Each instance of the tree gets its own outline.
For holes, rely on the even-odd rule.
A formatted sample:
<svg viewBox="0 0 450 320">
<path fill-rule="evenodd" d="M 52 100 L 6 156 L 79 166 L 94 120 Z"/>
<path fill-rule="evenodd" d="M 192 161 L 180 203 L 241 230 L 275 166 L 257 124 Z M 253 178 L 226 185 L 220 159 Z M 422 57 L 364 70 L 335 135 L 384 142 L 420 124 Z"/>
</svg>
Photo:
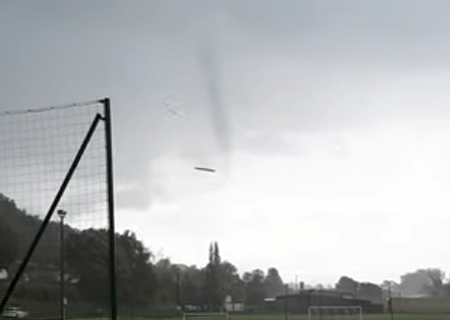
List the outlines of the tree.
<svg viewBox="0 0 450 320">
<path fill-rule="evenodd" d="M 134 306 L 139 305 L 147 305 L 155 290 L 156 278 L 153 266 L 150 262 L 152 255 L 144 246 L 142 242 L 137 239 L 135 234 L 129 231 L 125 231 L 122 235 L 118 235 L 117 244 L 118 259 L 124 273 L 120 277 L 122 287 L 124 292 L 122 299 L 122 301 Z"/>
<path fill-rule="evenodd" d="M 336 290 L 339 291 L 350 293 L 356 295 L 357 295 L 358 289 L 358 282 L 351 278 L 346 276 L 342 276 L 336 285 Z"/>
<path fill-rule="evenodd" d="M 229 262 L 225 261 L 220 265 L 224 294 L 231 297 L 232 302 L 243 302 L 244 298 L 245 290 L 243 281 L 241 280 L 236 267 Z"/>
<path fill-rule="evenodd" d="M 314 288 L 314 289 L 319 290 L 324 290 L 325 288 L 323 284 L 319 283 L 315 285 Z"/>
<path fill-rule="evenodd" d="M 425 295 L 438 296 L 443 294 L 444 288 L 443 282 L 445 277 L 445 273 L 439 269 L 428 268 L 430 269 L 419 269 L 414 272 L 408 273 L 401 276 L 400 288 L 403 296 L 420 295 Z"/>
<path fill-rule="evenodd" d="M 101 230 L 90 229 L 69 235 L 66 240 L 66 260 L 69 266 L 70 272 L 74 272 L 79 278 L 78 288 L 85 299 L 91 301 L 103 304 L 108 302 L 108 259 L 107 254 L 108 250 L 107 243 L 107 230 Z M 117 274 L 122 274 L 122 268 L 119 266 Z"/>
<path fill-rule="evenodd" d="M 429 280 L 429 284 L 424 287 L 425 292 L 429 294 L 434 297 L 443 296 L 445 293 L 445 287 L 444 283 L 445 277 L 445 272 L 440 269 L 436 268 L 429 268 L 425 270 L 424 270 Z"/>
<path fill-rule="evenodd" d="M 221 263 L 221 259 L 219 251 L 218 243 L 216 242 L 214 243 L 213 258 L 213 264 L 219 266 Z"/>
<path fill-rule="evenodd" d="M 386 280 L 384 280 L 380 286 L 382 290 L 383 298 L 385 300 L 391 297 L 396 297 L 401 295 L 400 286 L 399 284 L 394 281 Z"/>
<path fill-rule="evenodd" d="M 205 268 L 204 289 L 204 300 L 206 307 L 210 310 L 219 311 L 223 305 L 225 297 L 222 278 L 221 265 L 221 260 L 218 246 L 217 242 L 210 245 L 209 256 L 209 262 Z"/>
<path fill-rule="evenodd" d="M 204 304 L 203 300 L 202 289 L 202 285 L 204 282 L 204 272 L 195 266 L 191 266 L 181 270 L 180 285 L 180 295 L 181 305 L 200 306 Z"/>
<path fill-rule="evenodd" d="M 243 276 L 243 280 L 245 284 L 245 303 L 250 306 L 254 306 L 255 307 L 260 306 L 264 303 L 265 295 L 264 277 L 264 273 L 261 269 L 256 269 L 251 272 L 246 272 Z"/>
<path fill-rule="evenodd" d="M 15 260 L 17 256 L 18 252 L 18 240 L 16 235 L 7 222 L 5 218 L 3 218 L 0 211 L 0 269 L 7 269 Z"/>
<path fill-rule="evenodd" d="M 283 294 L 285 290 L 283 282 L 281 278 L 277 269 L 275 268 L 269 268 L 266 276 L 264 280 L 265 294 L 266 297 L 270 298 L 274 298 L 279 295 Z"/>
<path fill-rule="evenodd" d="M 109 282 L 108 275 L 108 230 L 90 229 L 68 235 L 66 243 L 66 256 L 70 271 L 76 274 L 79 278 L 78 288 L 85 299 L 91 301 L 103 304 L 108 301 Z M 156 279 L 153 267 L 149 261 L 151 254 L 136 237 L 133 233 L 127 231 L 120 235 L 116 233 L 116 261 L 118 290 L 117 295 L 120 302 L 131 306 L 144 305 L 148 303 L 154 291 Z"/>
<path fill-rule="evenodd" d="M 375 303 L 382 303 L 382 289 L 378 285 L 371 283 L 360 283 L 358 289 L 358 296 L 359 298 L 371 301 Z"/>
<path fill-rule="evenodd" d="M 16 252 L 15 257 L 21 257 L 25 255 L 38 230 L 42 223 L 42 221 L 39 217 L 29 215 L 25 210 L 19 209 L 14 200 L 10 199 L 4 195 L 0 193 L 0 218 L 5 222 L 15 235 L 16 240 L 13 244 L 16 248 Z M 50 222 L 40 240 L 39 244 L 36 249 L 31 260 L 32 263 L 44 266 L 54 264 L 59 258 L 59 241 L 55 241 L 59 236 L 59 223 L 55 222 Z M 72 233 L 74 230 L 66 226 L 66 234 Z M 0 230 L 0 237 L 2 237 L 2 233 Z"/>
<path fill-rule="evenodd" d="M 179 271 L 177 267 L 171 263 L 170 259 L 164 258 L 158 261 L 155 266 L 157 277 L 157 293 L 155 299 L 155 303 L 159 305 L 174 305 L 177 301 L 177 296 L 178 292 L 177 281 L 178 280 L 177 275 Z"/>
</svg>

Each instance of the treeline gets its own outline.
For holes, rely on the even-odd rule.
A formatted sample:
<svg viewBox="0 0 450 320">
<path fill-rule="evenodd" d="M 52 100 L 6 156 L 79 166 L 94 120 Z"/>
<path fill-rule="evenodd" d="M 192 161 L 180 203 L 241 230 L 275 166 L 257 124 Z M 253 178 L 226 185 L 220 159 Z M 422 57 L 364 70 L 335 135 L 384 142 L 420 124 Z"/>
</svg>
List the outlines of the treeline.
<svg viewBox="0 0 450 320">
<path fill-rule="evenodd" d="M 237 269 L 232 263 L 221 260 L 218 243 L 211 244 L 208 263 L 203 268 L 172 263 L 168 258 L 154 261 L 152 253 L 139 241 L 133 233 L 128 231 L 116 236 L 117 255 L 116 266 L 117 270 L 118 298 L 121 304 L 136 307 L 151 305 L 164 306 L 198 307 L 207 310 L 214 310 L 222 307 L 226 297 L 232 302 L 244 302 L 250 305 L 259 305 L 263 303 L 265 297 L 274 297 L 283 292 L 283 282 L 276 268 L 269 269 L 266 275 L 261 269 L 245 273 L 241 278 Z M 107 243 L 104 241 L 107 231 L 90 229 L 72 234 L 67 240 L 67 261 L 70 272 L 78 278 L 78 287 L 83 296 L 90 301 L 104 302 L 102 297 L 107 298 L 108 286 L 101 285 L 107 283 L 108 269 Z"/>
<path fill-rule="evenodd" d="M 359 282 L 347 276 L 344 276 L 340 278 L 335 287 L 336 290 L 347 293 L 351 294 L 356 297 L 360 299 L 367 300 L 377 303 L 382 303 L 383 297 L 384 296 L 382 287 L 376 284 L 368 282 Z"/>
<path fill-rule="evenodd" d="M 423 268 L 400 276 L 400 281 L 387 280 L 383 281 L 380 285 L 367 282 L 358 282 L 358 281 L 346 276 L 341 277 L 335 287 L 336 290 L 350 293 L 359 298 L 377 302 L 378 300 L 383 301 L 391 297 L 450 297 L 450 279 L 446 277 L 446 273 L 442 270 L 438 268 Z"/>
<path fill-rule="evenodd" d="M 399 296 L 420 296 L 443 297 L 450 297 L 450 280 L 444 271 L 438 268 L 427 268 L 425 269 L 419 269 L 413 272 L 409 272 L 401 276 L 399 282 L 393 281 L 384 281 L 382 286 L 385 290 L 389 289 L 392 295 Z"/>
<path fill-rule="evenodd" d="M 223 307 L 224 301 L 249 308 L 262 308 L 265 298 L 273 298 L 286 292 L 282 278 L 276 268 L 269 268 L 266 273 L 261 268 L 240 274 L 235 266 L 221 257 L 218 243 L 212 243 L 208 253 L 205 249 L 205 266 L 191 266 L 173 263 L 167 257 L 157 260 L 150 250 L 130 231 L 115 235 L 116 241 L 117 295 L 120 309 L 131 313 L 142 314 L 155 309 L 173 310 L 190 309 L 216 310 Z M 69 309 L 76 314 L 94 312 L 101 313 L 108 305 L 110 288 L 108 262 L 108 234 L 106 230 L 100 229 L 77 230 L 65 225 L 65 270 L 66 296 L 69 302 Z M 49 310 L 57 310 L 60 296 L 59 285 L 60 255 L 59 224 L 51 221 L 13 297 L 13 301 L 30 306 L 37 305 L 41 308 L 49 304 Z M 441 269 L 422 269 L 403 275 L 398 283 L 394 281 L 385 281 L 381 284 L 357 281 L 349 277 L 341 277 L 335 286 L 328 286 L 327 290 L 337 290 L 349 293 L 356 297 L 379 303 L 391 296 L 427 295 L 432 296 L 450 296 L 450 283 Z M 18 209 L 14 201 L 0 194 L 0 298 L 23 257 L 41 223 L 39 218 L 28 215 L 25 211 Z M 291 283 L 288 293 L 294 293 L 303 288 Z M 6 270 L 10 278 L 2 279 L 5 273 L 1 270 Z M 311 289 L 326 289 L 320 285 Z M 39 311 L 42 316 L 49 316 L 43 311 Z M 306 290 L 311 288 L 305 285 Z"/>
<path fill-rule="evenodd" d="M 267 273 L 258 269 L 240 274 L 232 263 L 221 258 L 218 243 L 212 243 L 208 253 L 205 249 L 205 266 L 190 266 L 172 263 L 168 258 L 156 260 L 154 256 L 131 231 L 116 235 L 117 298 L 121 309 L 136 312 L 153 306 L 170 309 L 183 308 L 200 308 L 206 310 L 214 310 L 223 307 L 223 303 L 228 296 L 228 303 L 241 303 L 250 306 L 262 306 L 266 297 L 274 297 L 284 292 L 284 284 L 276 268 L 267 269 Z M 66 295 L 70 305 L 82 305 L 88 302 L 89 308 L 99 310 L 107 307 L 110 289 L 108 263 L 108 230 L 98 229 L 77 230 L 65 225 L 65 269 Z M 14 297 L 15 301 L 30 305 L 30 301 L 41 304 L 50 303 L 56 304 L 59 300 L 59 288 L 60 248 L 58 223 L 50 222 L 39 247 L 27 269 Z M 1 295 L 5 288 L 41 223 L 40 218 L 29 216 L 25 211 L 18 209 L 14 201 L 0 194 L 0 269 L 8 271 L 9 279 L 0 280 Z"/>
</svg>

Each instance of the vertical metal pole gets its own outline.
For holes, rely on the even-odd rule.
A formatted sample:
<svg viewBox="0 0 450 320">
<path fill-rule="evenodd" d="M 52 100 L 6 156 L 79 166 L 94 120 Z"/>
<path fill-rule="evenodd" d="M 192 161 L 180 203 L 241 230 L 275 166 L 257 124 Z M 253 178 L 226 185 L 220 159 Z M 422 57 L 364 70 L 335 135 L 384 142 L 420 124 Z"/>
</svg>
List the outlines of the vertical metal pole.
<svg viewBox="0 0 450 320">
<path fill-rule="evenodd" d="M 286 283 L 285 288 L 285 320 L 288 320 L 288 301 L 289 297 L 288 286 Z"/>
<path fill-rule="evenodd" d="M 106 161 L 107 169 L 106 167 L 107 199 L 108 218 L 109 226 L 109 263 L 110 297 L 109 296 L 110 304 L 110 320 L 117 320 L 117 310 L 116 265 L 115 219 L 114 191 L 113 170 L 112 136 L 111 119 L 110 102 L 110 98 L 106 98 L 100 101 L 104 106 L 105 137 L 106 149 Z"/>
<path fill-rule="evenodd" d="M 66 317 L 65 312 L 65 305 L 66 301 L 65 294 L 65 255 L 64 253 L 65 249 L 64 224 L 64 220 L 66 213 L 66 212 L 62 210 L 58 210 L 58 214 L 60 218 L 60 316 L 62 320 L 65 320 Z"/>
<path fill-rule="evenodd" d="M 180 312 L 184 313 L 184 297 L 182 296 L 181 289 L 181 272 L 180 268 L 177 267 L 176 272 L 176 302 Z"/>
<path fill-rule="evenodd" d="M 391 320 L 394 320 L 394 315 L 392 305 L 392 299 L 391 288 L 389 284 L 388 299 L 388 312 L 389 310 Z"/>
</svg>

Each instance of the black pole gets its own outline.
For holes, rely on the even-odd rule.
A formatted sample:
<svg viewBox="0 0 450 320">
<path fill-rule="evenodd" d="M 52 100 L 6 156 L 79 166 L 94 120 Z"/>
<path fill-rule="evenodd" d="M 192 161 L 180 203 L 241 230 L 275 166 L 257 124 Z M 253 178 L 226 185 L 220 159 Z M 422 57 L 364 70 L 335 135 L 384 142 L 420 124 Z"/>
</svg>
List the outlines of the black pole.
<svg viewBox="0 0 450 320">
<path fill-rule="evenodd" d="M 64 210 L 58 210 L 58 214 L 60 218 L 60 316 L 62 320 L 65 320 L 66 316 L 65 313 L 65 306 L 66 302 L 65 293 L 65 255 L 64 253 L 65 249 L 64 224 L 64 220 L 66 213 Z"/>
<path fill-rule="evenodd" d="M 390 315 L 391 320 L 394 320 L 394 315 L 392 303 L 392 300 L 391 289 L 389 285 L 389 291 L 388 304 L 388 308 Z"/>
<path fill-rule="evenodd" d="M 285 288 L 285 318 L 283 319 L 288 320 L 288 307 L 289 307 L 288 303 L 289 295 L 288 286 L 286 283 Z"/>
<path fill-rule="evenodd" d="M 318 306 L 321 307 L 322 305 L 322 300 L 321 291 L 320 287 L 317 291 L 318 295 Z M 322 319 L 322 313 L 320 308 L 319 311 L 319 319 Z"/>
<path fill-rule="evenodd" d="M 47 213 L 23 260 L 18 269 L 13 279 L 8 287 L 0 305 L 0 315 L 2 314 L 6 305 L 32 256 L 46 228 L 52 217 L 54 212 L 60 201 L 81 159 L 98 124 L 101 119 L 101 115 L 97 114 L 94 119 L 69 169 Z"/>
<path fill-rule="evenodd" d="M 184 309 L 182 305 L 181 298 L 181 272 L 179 268 L 177 268 L 176 273 L 176 297 L 177 307 L 181 308 L 181 311 L 185 310 Z"/>
<path fill-rule="evenodd" d="M 111 115 L 110 106 L 110 98 L 106 98 L 100 101 L 104 106 L 105 137 L 106 147 L 106 156 L 107 174 L 106 178 L 107 186 L 107 196 L 109 231 L 109 265 L 110 287 L 110 316 L 111 320 L 117 320 L 117 298 L 116 290 L 117 292 L 116 283 L 116 256 L 115 233 L 115 212 L 114 199 L 113 176 L 113 164 L 112 141 Z"/>
</svg>

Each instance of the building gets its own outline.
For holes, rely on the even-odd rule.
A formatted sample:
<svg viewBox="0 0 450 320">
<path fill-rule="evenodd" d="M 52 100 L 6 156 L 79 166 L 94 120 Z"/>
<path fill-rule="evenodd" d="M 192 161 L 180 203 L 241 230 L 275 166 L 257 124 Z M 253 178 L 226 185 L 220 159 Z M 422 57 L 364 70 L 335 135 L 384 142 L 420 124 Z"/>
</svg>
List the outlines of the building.
<svg viewBox="0 0 450 320">
<path fill-rule="evenodd" d="M 231 296 L 227 296 L 225 300 L 224 307 L 225 311 L 228 312 L 241 312 L 245 311 L 245 306 L 243 302 L 233 302 Z"/>
<path fill-rule="evenodd" d="M 361 306 L 364 313 L 379 313 L 383 312 L 384 306 L 381 304 L 374 303 L 368 300 L 359 299 L 350 293 L 333 290 L 311 289 L 313 290 L 302 290 L 296 294 L 281 295 L 276 297 L 275 301 L 266 301 L 266 311 L 271 312 L 283 312 L 305 314 L 307 313 L 310 306 Z"/>
<path fill-rule="evenodd" d="M 450 298 L 446 297 L 395 297 L 391 299 L 391 309 L 393 313 L 412 314 L 450 314 Z"/>
</svg>

